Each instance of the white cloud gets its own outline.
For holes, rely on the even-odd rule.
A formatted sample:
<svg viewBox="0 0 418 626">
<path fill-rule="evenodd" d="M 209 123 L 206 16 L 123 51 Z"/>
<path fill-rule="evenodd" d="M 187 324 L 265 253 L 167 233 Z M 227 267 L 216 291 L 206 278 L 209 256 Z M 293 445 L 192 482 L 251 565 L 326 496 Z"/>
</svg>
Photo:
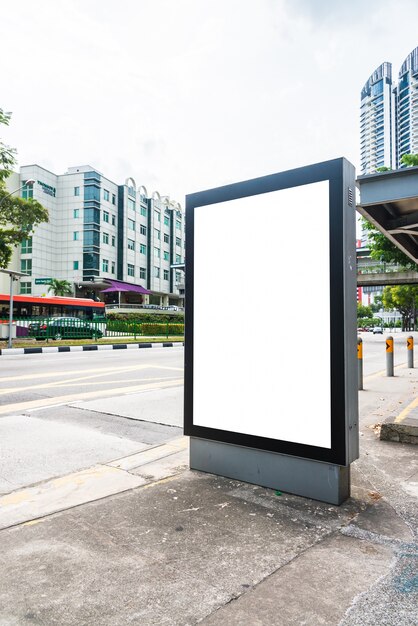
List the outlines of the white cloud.
<svg viewBox="0 0 418 626">
<path fill-rule="evenodd" d="M 360 3 L 297 0 L 119 0 L 44 0 L 40 3 L 23 0 L 8 7 L 2 16 L 2 47 L 9 52 L 10 62 L 2 66 L 0 107 L 13 111 L 12 125 L 3 132 L 7 141 L 18 148 L 20 164 L 37 163 L 62 174 L 69 165 L 89 163 L 118 183 L 131 175 L 138 182 L 183 201 L 186 193 L 343 155 L 358 166 L 358 123 L 360 90 L 370 74 L 383 61 L 392 61 L 395 75 L 407 54 L 418 45 L 416 29 L 418 5 L 409 0 Z"/>
</svg>

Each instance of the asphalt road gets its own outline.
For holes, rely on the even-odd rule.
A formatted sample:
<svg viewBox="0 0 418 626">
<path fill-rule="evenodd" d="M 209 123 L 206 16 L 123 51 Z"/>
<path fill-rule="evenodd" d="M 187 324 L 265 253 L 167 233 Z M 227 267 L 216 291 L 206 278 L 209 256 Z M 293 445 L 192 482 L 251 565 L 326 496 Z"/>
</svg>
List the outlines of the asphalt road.
<svg viewBox="0 0 418 626">
<path fill-rule="evenodd" d="M 418 359 L 418 332 L 405 332 L 386 333 L 374 335 L 370 332 L 359 333 L 359 337 L 363 340 L 363 370 L 364 376 L 370 376 L 386 370 L 386 337 L 390 335 L 394 338 L 394 366 L 397 367 L 407 362 L 407 357 L 406 340 L 411 334 L 414 338 L 415 346 L 416 363 Z"/>
<path fill-rule="evenodd" d="M 182 434 L 183 412 L 183 347 L 137 350 L 57 353 L 51 354 L 3 356 L 0 362 L 0 493 L 6 493 L 24 486 L 138 452 L 147 447 L 164 443 Z"/>
<path fill-rule="evenodd" d="M 138 452 L 150 446 L 158 445 L 181 435 L 183 422 L 183 366 L 184 350 L 182 346 L 177 347 L 113 351 L 49 353 L 0 357 L 0 493 L 6 493 L 19 488 Z M 364 380 L 385 370 L 386 364 L 385 341 L 386 335 L 363 334 Z M 407 362 L 406 338 L 410 333 L 395 333 L 395 367 Z M 314 366 L 315 355 L 309 352 L 307 339 L 303 364 L 305 372 Z M 302 370 L 294 376 L 305 374 Z"/>
</svg>

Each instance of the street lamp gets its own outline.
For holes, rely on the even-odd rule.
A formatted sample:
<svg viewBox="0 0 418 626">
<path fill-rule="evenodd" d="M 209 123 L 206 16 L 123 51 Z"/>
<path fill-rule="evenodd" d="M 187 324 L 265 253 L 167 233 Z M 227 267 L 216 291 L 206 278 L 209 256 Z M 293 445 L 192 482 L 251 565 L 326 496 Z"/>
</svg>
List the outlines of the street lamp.
<svg viewBox="0 0 418 626">
<path fill-rule="evenodd" d="M 21 190 L 25 187 L 29 185 L 31 186 L 37 182 L 33 179 L 28 179 L 23 185 L 4 196 L 0 202 L 0 207 L 1 207 L 5 200 L 9 197 Z"/>
<path fill-rule="evenodd" d="M 8 344 L 8 348 L 12 348 L 12 337 L 13 315 L 13 281 L 17 281 L 24 276 L 28 276 L 28 274 L 11 270 L 0 269 L 0 272 L 3 273 L 8 274 L 10 278 L 10 300 L 9 307 L 10 305 L 9 315 L 9 329 Z"/>
</svg>

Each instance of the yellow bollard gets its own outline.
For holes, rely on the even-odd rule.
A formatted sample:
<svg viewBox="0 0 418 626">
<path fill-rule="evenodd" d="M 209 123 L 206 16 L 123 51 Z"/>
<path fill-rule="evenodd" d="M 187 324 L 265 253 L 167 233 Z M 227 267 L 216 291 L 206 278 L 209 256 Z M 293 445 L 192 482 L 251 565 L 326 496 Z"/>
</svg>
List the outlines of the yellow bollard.
<svg viewBox="0 0 418 626">
<path fill-rule="evenodd" d="M 387 376 L 394 376 L 394 341 L 392 336 L 388 336 L 386 339 L 386 370 Z"/>
<path fill-rule="evenodd" d="M 363 342 L 361 338 L 358 338 L 357 347 L 358 369 L 358 389 L 361 390 L 363 389 Z"/>
<path fill-rule="evenodd" d="M 408 368 L 414 368 L 414 340 L 413 336 L 409 336 L 407 339 L 407 346 L 408 364 Z"/>
</svg>

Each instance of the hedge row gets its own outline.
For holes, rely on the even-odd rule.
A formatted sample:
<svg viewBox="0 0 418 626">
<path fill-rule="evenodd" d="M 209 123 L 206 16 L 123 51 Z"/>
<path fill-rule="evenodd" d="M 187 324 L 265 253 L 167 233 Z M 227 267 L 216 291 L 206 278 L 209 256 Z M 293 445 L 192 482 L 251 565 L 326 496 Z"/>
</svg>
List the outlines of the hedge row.
<svg viewBox="0 0 418 626">
<path fill-rule="evenodd" d="M 148 313 L 139 313 L 135 312 L 129 313 L 123 313 L 109 312 L 107 315 L 107 321 L 114 321 L 131 322 L 142 323 L 184 323 L 184 313 L 168 313 L 164 314 Z"/>
<path fill-rule="evenodd" d="M 184 323 L 166 323 L 168 322 L 150 323 L 131 322 L 120 320 L 108 320 L 107 325 L 107 331 L 124 333 L 128 334 L 150 336 L 180 336 L 184 335 Z"/>
</svg>

